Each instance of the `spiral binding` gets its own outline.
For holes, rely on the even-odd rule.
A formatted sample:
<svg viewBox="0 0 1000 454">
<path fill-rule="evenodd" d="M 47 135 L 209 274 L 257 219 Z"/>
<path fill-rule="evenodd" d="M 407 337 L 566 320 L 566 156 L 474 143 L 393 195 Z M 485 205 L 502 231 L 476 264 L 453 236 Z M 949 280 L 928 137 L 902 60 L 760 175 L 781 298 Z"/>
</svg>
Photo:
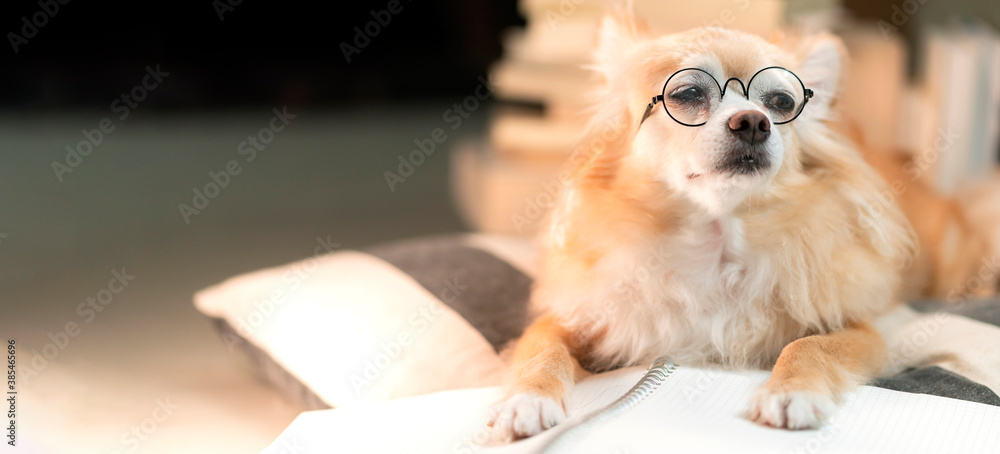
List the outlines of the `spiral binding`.
<svg viewBox="0 0 1000 454">
<path fill-rule="evenodd" d="M 592 414 L 576 425 L 568 429 L 553 439 L 542 449 L 542 453 L 548 453 L 565 451 L 569 444 L 588 428 L 614 418 L 643 401 L 660 387 L 667 378 L 676 370 L 677 366 L 669 359 L 662 357 L 655 360 L 639 381 L 626 393 L 607 407 Z"/>
</svg>

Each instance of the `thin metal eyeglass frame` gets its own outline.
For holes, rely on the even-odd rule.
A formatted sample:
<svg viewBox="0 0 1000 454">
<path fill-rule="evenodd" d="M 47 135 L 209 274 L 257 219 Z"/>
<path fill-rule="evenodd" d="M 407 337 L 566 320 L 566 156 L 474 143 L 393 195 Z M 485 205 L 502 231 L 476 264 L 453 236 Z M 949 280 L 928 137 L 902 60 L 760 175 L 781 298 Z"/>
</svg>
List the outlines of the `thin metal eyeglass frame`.
<svg viewBox="0 0 1000 454">
<path fill-rule="evenodd" d="M 653 97 L 651 102 L 647 106 L 643 116 L 640 122 L 640 126 L 649 116 L 656 103 L 663 103 L 664 110 L 670 118 L 679 124 L 690 127 L 698 127 L 704 125 L 708 121 L 697 124 L 689 124 L 682 122 L 673 116 L 667 108 L 664 99 L 666 89 L 673 77 L 684 71 L 690 70 L 694 70 L 702 72 L 709 76 L 716 84 L 719 88 L 720 94 L 720 100 L 724 97 L 730 81 L 737 81 L 744 93 L 744 97 L 748 98 L 748 88 L 752 83 L 754 79 L 758 75 L 764 71 L 771 69 L 780 69 L 785 71 L 792 75 L 799 83 L 803 90 L 804 101 L 792 118 L 786 121 L 772 123 L 776 125 L 787 124 L 794 120 L 801 114 L 809 100 L 814 96 L 814 92 L 810 89 L 806 88 L 800 78 L 793 72 L 785 68 L 778 66 L 770 66 L 757 71 L 745 85 L 741 79 L 734 77 L 727 79 L 724 85 L 720 85 L 717 79 L 710 73 L 700 68 L 686 68 L 679 70 L 670 76 L 664 84 L 660 95 Z"/>
</svg>

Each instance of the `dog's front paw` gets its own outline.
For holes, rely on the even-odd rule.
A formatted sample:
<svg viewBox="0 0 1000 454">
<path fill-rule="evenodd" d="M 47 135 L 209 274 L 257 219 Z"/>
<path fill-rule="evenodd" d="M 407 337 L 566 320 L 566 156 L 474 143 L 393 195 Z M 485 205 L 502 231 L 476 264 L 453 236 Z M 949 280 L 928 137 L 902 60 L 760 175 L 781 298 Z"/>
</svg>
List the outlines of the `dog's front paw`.
<svg viewBox="0 0 1000 454">
<path fill-rule="evenodd" d="M 488 425 L 492 427 L 494 437 L 503 441 L 510 441 L 535 435 L 563 421 L 566 417 L 562 403 L 556 401 L 551 398 L 529 393 L 517 393 L 494 405 L 491 410 L 491 415 Z"/>
<path fill-rule="evenodd" d="M 825 419 L 836 411 L 837 406 L 832 397 L 825 393 L 816 391 L 800 390 L 785 386 L 775 385 L 768 383 L 756 391 L 752 397 L 748 414 L 750 419 L 759 423 L 779 428 L 798 429 L 811 429 L 818 428 Z"/>
</svg>

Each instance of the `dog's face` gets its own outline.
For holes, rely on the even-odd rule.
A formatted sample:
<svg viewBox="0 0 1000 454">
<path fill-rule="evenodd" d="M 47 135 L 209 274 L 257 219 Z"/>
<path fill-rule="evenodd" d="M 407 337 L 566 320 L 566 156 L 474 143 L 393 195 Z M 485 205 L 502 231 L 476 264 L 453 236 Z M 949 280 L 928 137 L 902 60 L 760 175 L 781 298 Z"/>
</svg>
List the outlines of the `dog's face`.
<svg viewBox="0 0 1000 454">
<path fill-rule="evenodd" d="M 647 52 L 655 54 L 687 44 L 688 38 L 705 45 L 692 46 L 668 67 L 653 70 L 662 78 L 661 89 L 665 108 L 657 104 L 638 130 L 633 152 L 658 170 L 659 177 L 677 191 L 683 193 L 715 215 L 728 211 L 746 197 L 767 187 L 781 165 L 786 151 L 784 140 L 791 125 L 778 125 L 770 106 L 778 104 L 789 110 L 796 110 L 795 97 L 801 99 L 802 89 L 777 76 L 763 79 L 777 70 L 769 70 L 754 78 L 760 69 L 786 64 L 758 40 L 698 29 L 695 33 L 654 43 Z M 756 94 L 764 84 L 771 97 L 780 99 L 763 104 Z M 754 93 L 745 98 L 743 88 L 752 78 Z M 737 53 L 729 49 L 734 45 L 746 51 Z M 688 68 L 699 69 L 676 72 Z"/>
<path fill-rule="evenodd" d="M 621 91 L 613 102 L 627 103 L 631 117 L 639 120 L 651 97 L 662 94 L 662 102 L 657 102 L 637 128 L 628 158 L 653 171 L 656 179 L 677 193 L 682 194 L 714 216 L 721 216 L 748 198 L 767 190 L 786 162 L 797 166 L 796 135 L 826 115 L 839 72 L 840 52 L 835 42 L 812 43 L 801 58 L 792 55 L 756 36 L 722 29 L 704 28 L 655 39 L 644 39 L 641 26 L 607 17 L 602 25 L 598 56 L 599 65 L 608 82 L 605 94 Z"/>
</svg>

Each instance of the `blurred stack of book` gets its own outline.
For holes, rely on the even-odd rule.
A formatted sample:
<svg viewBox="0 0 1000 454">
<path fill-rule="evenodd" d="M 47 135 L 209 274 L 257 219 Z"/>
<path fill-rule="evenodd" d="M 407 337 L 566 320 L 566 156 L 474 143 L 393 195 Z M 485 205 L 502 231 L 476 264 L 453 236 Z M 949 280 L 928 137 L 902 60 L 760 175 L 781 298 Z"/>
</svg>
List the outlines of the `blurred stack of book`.
<svg viewBox="0 0 1000 454">
<path fill-rule="evenodd" d="M 899 130 L 901 145 L 913 153 L 914 165 L 910 172 L 911 178 L 921 178 L 945 193 L 955 193 L 964 183 L 989 175 L 995 170 L 1000 152 L 1000 33 L 981 22 L 956 22 L 947 27 L 932 29 L 925 34 L 918 82 L 909 91 L 906 98 L 905 117 Z"/>
<path fill-rule="evenodd" d="M 609 0 L 521 0 L 520 8 L 527 21 L 526 28 L 511 31 L 504 39 L 505 57 L 494 66 L 491 76 L 499 106 L 494 110 L 487 137 L 459 144 L 452 152 L 452 191 L 459 209 L 472 228 L 488 232 L 526 234 L 534 233 L 562 185 L 557 176 L 563 162 L 570 156 L 585 129 L 587 101 L 595 80 L 587 69 L 600 17 Z M 874 23 L 860 25 L 844 19 L 838 0 L 704 0 L 694 3 L 678 0 L 634 0 L 634 8 L 656 34 L 679 32 L 695 27 L 713 25 L 745 31 L 768 38 L 789 23 L 807 31 L 833 30 L 843 38 L 852 58 L 845 70 L 845 86 L 838 101 L 840 112 L 858 126 L 869 144 L 879 148 L 923 150 L 937 138 L 924 136 L 945 120 L 960 132 L 954 147 L 977 147 L 983 160 L 991 146 L 990 162 L 994 162 L 997 149 L 998 104 L 996 91 L 1000 76 L 993 61 L 999 58 L 994 39 L 992 49 L 985 35 L 961 40 L 970 49 L 966 60 L 944 46 L 946 33 L 930 35 L 932 60 L 926 63 L 934 75 L 915 88 L 907 82 L 907 47 L 900 36 L 886 33 Z M 926 175 L 941 187 L 946 159 L 941 158 Z M 989 100 L 972 96 L 989 85 L 993 91 Z M 945 84 L 962 83 L 962 94 L 944 89 Z M 941 109 L 941 116 L 930 115 L 939 107 L 958 103 L 959 94 L 963 105 Z M 961 123 L 955 110 L 973 119 Z M 962 165 L 972 165 L 971 158 L 963 158 Z M 987 60 L 986 47 L 991 49 L 992 60 Z M 975 33 L 987 33 L 978 27 Z"/>
</svg>

